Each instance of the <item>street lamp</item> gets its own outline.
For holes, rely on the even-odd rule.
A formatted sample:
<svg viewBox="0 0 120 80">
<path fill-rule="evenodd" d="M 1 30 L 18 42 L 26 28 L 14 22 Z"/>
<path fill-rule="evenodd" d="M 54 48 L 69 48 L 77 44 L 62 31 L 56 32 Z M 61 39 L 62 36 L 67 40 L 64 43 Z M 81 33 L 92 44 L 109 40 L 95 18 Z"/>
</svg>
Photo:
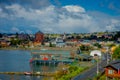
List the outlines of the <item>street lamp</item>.
<svg viewBox="0 0 120 80">
<path fill-rule="evenodd" d="M 97 65 L 96 68 L 97 66 L 97 71 L 96 71 L 98 76 L 99 72 L 99 62 L 98 62 L 100 57 L 102 56 L 101 51 L 97 50 L 92 50 L 94 51 L 91 51 L 90 55 L 94 57 L 96 57 L 97 61 Z"/>
</svg>

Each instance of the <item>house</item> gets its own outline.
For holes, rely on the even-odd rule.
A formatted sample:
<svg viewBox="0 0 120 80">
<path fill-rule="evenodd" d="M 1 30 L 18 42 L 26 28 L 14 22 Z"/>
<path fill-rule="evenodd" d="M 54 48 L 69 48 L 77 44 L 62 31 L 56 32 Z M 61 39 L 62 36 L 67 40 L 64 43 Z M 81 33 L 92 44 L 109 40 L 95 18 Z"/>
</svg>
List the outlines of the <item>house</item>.
<svg viewBox="0 0 120 80">
<path fill-rule="evenodd" d="M 55 41 L 56 48 L 57 47 L 64 47 L 65 46 L 65 42 L 64 42 L 63 38 L 59 37 L 57 37 Z"/>
<path fill-rule="evenodd" d="M 79 40 L 77 39 L 72 39 L 70 40 L 66 40 L 66 46 L 73 46 L 71 47 L 75 46 L 79 46 Z"/>
<path fill-rule="evenodd" d="M 29 40 L 30 38 L 31 37 L 27 34 L 23 33 L 19 34 L 18 35 L 18 39 L 21 40 Z"/>
<path fill-rule="evenodd" d="M 50 42 L 45 42 L 44 45 L 48 47 L 50 46 Z"/>
<path fill-rule="evenodd" d="M 55 47 L 64 47 L 66 45 L 65 42 L 62 37 L 57 37 L 54 39 L 50 40 L 48 45 L 50 46 L 51 45 Z"/>
<path fill-rule="evenodd" d="M 1 40 L 0 41 L 0 46 L 3 47 L 7 47 L 11 44 L 10 43 L 9 41 Z"/>
<path fill-rule="evenodd" d="M 120 42 L 120 38 L 119 37 L 117 41 Z"/>
<path fill-rule="evenodd" d="M 91 61 L 93 57 L 89 55 L 85 54 L 80 54 L 76 56 L 76 60 L 77 59 L 81 61 Z"/>
<path fill-rule="evenodd" d="M 105 75 L 109 78 L 116 79 L 114 78 L 119 79 L 120 79 L 120 60 L 117 61 L 105 67 Z"/>
<path fill-rule="evenodd" d="M 76 44 L 76 43 L 70 40 L 67 40 L 66 42 L 66 46 L 70 46 L 69 47 L 77 45 Z"/>
<path fill-rule="evenodd" d="M 38 46 L 42 44 L 44 39 L 44 34 L 40 31 L 39 31 L 35 34 L 34 45 L 37 46 Z"/>
</svg>

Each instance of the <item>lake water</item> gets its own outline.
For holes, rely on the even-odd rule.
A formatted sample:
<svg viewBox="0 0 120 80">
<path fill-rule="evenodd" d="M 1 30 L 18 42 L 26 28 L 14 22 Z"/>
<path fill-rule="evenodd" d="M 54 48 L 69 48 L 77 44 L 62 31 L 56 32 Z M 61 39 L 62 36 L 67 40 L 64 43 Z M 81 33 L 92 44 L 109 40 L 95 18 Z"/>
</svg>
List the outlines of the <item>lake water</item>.
<svg viewBox="0 0 120 80">
<path fill-rule="evenodd" d="M 44 68 L 46 72 L 47 71 L 50 71 L 48 72 L 55 70 L 56 68 L 56 66 L 48 66 L 50 67 L 46 66 L 36 66 L 36 65 L 31 67 L 30 63 L 29 62 L 29 61 L 31 57 L 31 52 L 26 50 L 0 50 L 0 72 L 26 72 L 24 71 L 30 72 L 34 70 L 39 71 L 43 71 Z M 24 76 L 12 75 L 6 75 L 0 74 L 0 80 L 52 80 L 52 77 L 48 77 L 38 76 L 34 77 L 36 76 L 28 76 L 22 75 Z M 69 54 L 69 51 L 50 51 L 46 50 L 48 51 L 44 51 L 42 52 L 47 52 L 47 53 L 49 52 L 52 53 L 50 52 L 55 53 L 61 53 L 67 55 Z M 38 50 L 37 50 L 38 52 L 40 51 Z"/>
</svg>

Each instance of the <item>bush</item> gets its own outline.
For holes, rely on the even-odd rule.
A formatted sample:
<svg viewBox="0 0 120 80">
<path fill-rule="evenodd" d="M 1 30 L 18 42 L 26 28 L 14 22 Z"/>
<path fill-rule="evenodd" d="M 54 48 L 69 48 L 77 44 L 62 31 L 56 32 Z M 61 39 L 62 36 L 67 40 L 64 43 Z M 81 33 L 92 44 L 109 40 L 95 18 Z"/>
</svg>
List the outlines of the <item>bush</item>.
<svg viewBox="0 0 120 80">
<path fill-rule="evenodd" d="M 88 68 L 86 68 L 75 66 L 70 66 L 69 69 L 69 73 L 65 75 L 64 75 L 60 78 L 56 80 L 69 80 L 82 72 L 86 69 Z"/>
</svg>

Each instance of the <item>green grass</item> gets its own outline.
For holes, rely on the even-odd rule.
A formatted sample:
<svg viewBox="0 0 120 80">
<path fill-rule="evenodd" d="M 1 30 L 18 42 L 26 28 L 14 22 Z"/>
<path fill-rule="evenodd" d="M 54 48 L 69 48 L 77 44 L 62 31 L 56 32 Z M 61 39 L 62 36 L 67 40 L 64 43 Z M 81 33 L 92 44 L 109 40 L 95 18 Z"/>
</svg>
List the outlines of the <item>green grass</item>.
<svg viewBox="0 0 120 80">
<path fill-rule="evenodd" d="M 62 77 L 55 78 L 58 80 L 69 80 L 74 77 L 76 76 L 87 69 L 89 68 L 85 67 L 81 67 L 75 66 L 70 66 L 69 68 L 69 72 L 67 74 L 60 76 Z"/>
</svg>

